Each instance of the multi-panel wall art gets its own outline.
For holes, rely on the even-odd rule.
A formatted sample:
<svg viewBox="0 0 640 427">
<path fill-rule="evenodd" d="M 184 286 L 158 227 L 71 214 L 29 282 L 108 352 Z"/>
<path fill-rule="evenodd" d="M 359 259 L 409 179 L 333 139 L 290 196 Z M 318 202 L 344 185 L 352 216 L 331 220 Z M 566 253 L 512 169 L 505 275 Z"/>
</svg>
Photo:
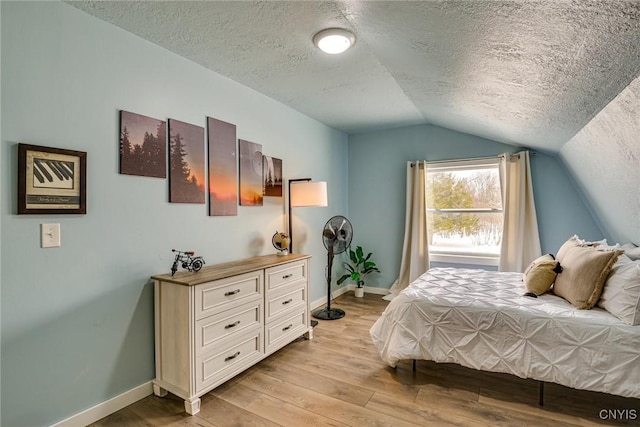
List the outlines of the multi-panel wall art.
<svg viewBox="0 0 640 427">
<path fill-rule="evenodd" d="M 169 118 L 169 180 L 170 186 L 169 201 L 173 203 L 205 203 L 205 193 L 204 128 Z"/>
<path fill-rule="evenodd" d="M 262 145 L 237 138 L 235 125 L 207 116 L 207 149 L 205 154 L 205 131 L 203 127 L 168 118 L 169 202 L 204 204 L 207 192 L 206 187 L 208 182 L 209 216 L 233 216 L 238 214 L 238 206 L 263 206 L 263 196 L 282 197 L 283 169 L 281 159 L 262 155 Z M 167 178 L 167 122 L 142 115 L 122 110 L 120 114 L 120 174 Z M 208 176 L 205 170 L 205 155 L 208 168 Z"/>
</svg>

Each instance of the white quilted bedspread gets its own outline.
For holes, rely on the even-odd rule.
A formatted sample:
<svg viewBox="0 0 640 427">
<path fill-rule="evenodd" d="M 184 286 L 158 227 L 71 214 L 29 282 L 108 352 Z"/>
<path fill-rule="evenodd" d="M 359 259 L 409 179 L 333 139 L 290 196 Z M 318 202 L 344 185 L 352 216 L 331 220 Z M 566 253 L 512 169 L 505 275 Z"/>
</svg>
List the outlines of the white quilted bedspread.
<svg viewBox="0 0 640 427">
<path fill-rule="evenodd" d="M 578 310 L 562 298 L 549 294 L 534 298 L 523 296 L 525 290 L 521 274 L 468 269 L 434 268 L 425 273 L 395 298 L 370 330 L 370 334 L 384 361 L 392 366 L 405 359 L 422 359 L 458 364 L 480 370 L 509 373 L 521 377 L 557 383 L 576 388 L 640 398 L 640 326 L 628 326 L 603 309 Z"/>
</svg>

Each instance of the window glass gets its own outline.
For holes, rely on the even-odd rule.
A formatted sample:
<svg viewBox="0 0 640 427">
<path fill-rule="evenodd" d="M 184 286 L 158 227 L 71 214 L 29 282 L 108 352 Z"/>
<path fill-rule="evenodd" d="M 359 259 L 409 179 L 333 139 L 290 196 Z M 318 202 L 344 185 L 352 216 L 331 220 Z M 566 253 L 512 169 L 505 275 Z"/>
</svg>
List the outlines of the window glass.
<svg viewBox="0 0 640 427">
<path fill-rule="evenodd" d="M 438 254 L 499 257 L 502 233 L 503 213 L 498 165 L 497 160 L 488 164 L 466 164 L 459 162 L 453 165 L 445 164 L 429 165 L 427 169 L 427 209 L 430 237 L 430 252 Z"/>
</svg>

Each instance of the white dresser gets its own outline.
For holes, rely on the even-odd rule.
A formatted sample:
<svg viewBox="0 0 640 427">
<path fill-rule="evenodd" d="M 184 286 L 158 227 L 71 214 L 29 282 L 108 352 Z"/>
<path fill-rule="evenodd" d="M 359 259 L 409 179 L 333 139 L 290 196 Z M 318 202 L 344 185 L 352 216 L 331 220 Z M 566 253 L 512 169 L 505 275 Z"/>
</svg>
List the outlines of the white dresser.
<svg viewBox="0 0 640 427">
<path fill-rule="evenodd" d="M 155 338 L 156 378 L 153 382 L 155 395 L 164 396 L 169 391 L 185 400 L 185 409 L 190 415 L 200 411 L 200 397 L 302 335 L 312 338 L 309 314 L 309 256 L 293 254 L 285 256 L 269 255 L 205 267 L 197 273 L 182 271 L 173 276 L 169 274 L 152 276 L 155 286 Z"/>
</svg>

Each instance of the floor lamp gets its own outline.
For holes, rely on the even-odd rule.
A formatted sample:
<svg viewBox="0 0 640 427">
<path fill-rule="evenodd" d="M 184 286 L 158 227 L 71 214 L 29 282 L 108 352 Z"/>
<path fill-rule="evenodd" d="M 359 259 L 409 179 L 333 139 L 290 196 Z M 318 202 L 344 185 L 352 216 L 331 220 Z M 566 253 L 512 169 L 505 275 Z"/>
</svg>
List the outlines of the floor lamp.
<svg viewBox="0 0 640 427">
<path fill-rule="evenodd" d="M 288 207 L 288 229 L 290 242 L 289 249 L 290 253 L 293 253 L 293 246 L 292 212 L 292 208 L 297 207 L 319 207 L 328 206 L 327 193 L 327 183 L 322 181 L 312 183 L 311 178 L 302 178 L 300 179 L 291 179 L 288 183 L 289 192 Z M 315 327 L 319 321 L 311 319 L 311 327 Z"/>
<path fill-rule="evenodd" d="M 289 194 L 288 205 L 288 229 L 290 241 L 289 250 L 293 254 L 293 241 L 294 243 L 292 224 L 292 208 L 303 207 L 323 207 L 328 206 L 327 195 L 327 183 L 323 181 L 312 182 L 310 178 L 303 178 L 299 179 L 291 179 L 288 183 Z"/>
</svg>

